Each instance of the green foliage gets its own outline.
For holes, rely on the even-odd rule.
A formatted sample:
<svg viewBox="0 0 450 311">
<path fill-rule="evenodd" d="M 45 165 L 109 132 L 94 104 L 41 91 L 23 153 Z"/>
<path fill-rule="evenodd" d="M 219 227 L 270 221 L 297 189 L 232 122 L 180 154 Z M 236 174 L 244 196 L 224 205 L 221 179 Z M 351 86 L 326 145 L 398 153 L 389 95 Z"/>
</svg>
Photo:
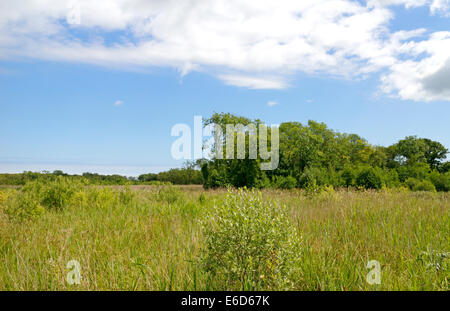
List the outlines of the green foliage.
<svg viewBox="0 0 450 311">
<path fill-rule="evenodd" d="M 39 179 L 27 182 L 20 190 L 17 195 L 7 202 L 7 206 L 6 208 L 7 214 L 13 218 L 23 219 L 28 218 L 34 218 L 43 213 L 44 209 L 60 211 L 71 205 L 76 194 L 82 190 L 84 185 L 78 180 L 74 180 L 67 177 L 58 176 L 52 180 L 44 180 Z"/>
<path fill-rule="evenodd" d="M 39 179 L 27 182 L 11 199 L 6 201 L 6 212 L 11 218 L 22 219 L 26 219 L 35 218 L 40 215 L 46 210 L 51 211 L 62 211 L 70 207 L 80 208 L 85 207 L 108 208 L 115 206 L 132 206 L 136 201 L 136 194 L 128 187 L 115 192 L 114 189 L 106 187 L 88 187 L 80 180 L 60 175 L 51 180 L 43 180 Z"/>
<path fill-rule="evenodd" d="M 203 184 L 205 189 L 234 186 L 260 189 L 272 187 L 289 189 L 296 187 L 312 190 L 326 186 L 341 187 L 360 187 L 378 189 L 384 186 L 390 188 L 407 187 L 406 181 L 411 178 L 423 181 L 428 180 L 432 182 L 437 191 L 449 191 L 449 179 L 447 174 L 450 170 L 450 162 L 445 162 L 448 151 L 441 143 L 425 138 L 409 136 L 388 147 L 370 145 L 365 139 L 355 134 L 340 133 L 328 128 L 326 124 L 309 120 L 307 124 L 296 122 L 285 122 L 280 125 L 279 158 L 279 167 L 272 171 L 261 171 L 260 166 L 262 160 L 258 155 L 257 159 L 250 159 L 248 150 L 250 134 L 245 131 L 245 159 L 236 159 L 237 148 L 235 143 L 234 159 L 200 159 L 196 161 L 187 161 L 182 168 L 172 169 L 166 172 L 142 174 L 138 178 L 115 175 L 102 175 L 91 173 L 85 173 L 81 176 L 67 174 L 61 171 L 47 172 L 25 172 L 21 174 L 0 174 L 0 185 L 22 185 L 38 181 L 51 184 L 58 178 L 66 178 L 83 183 L 87 179 L 90 185 L 126 185 L 139 184 L 160 186 L 170 184 Z M 241 124 L 248 129 L 263 123 L 258 119 L 253 120 L 228 113 L 215 113 L 203 125 L 218 124 L 226 131 L 226 124 Z M 47 199 L 41 203 L 52 208 L 60 209 L 66 199 L 72 195 L 63 183 L 55 186 L 45 195 Z M 226 140 L 222 138 L 221 147 L 225 151 Z M 268 143 L 270 149 L 271 137 L 269 128 Z M 234 131 L 232 137 L 236 140 L 238 134 Z M 425 181 L 423 187 L 429 186 Z M 216 146 L 211 146 L 214 152 Z"/>
<path fill-rule="evenodd" d="M 300 186 L 305 188 L 309 186 L 314 184 L 318 186 L 321 186 L 329 184 L 328 180 L 328 176 L 329 176 L 325 168 L 315 167 L 307 167 L 304 171 L 300 178 Z"/>
<path fill-rule="evenodd" d="M 141 182 L 145 182 L 156 181 L 158 176 L 157 174 L 149 173 L 147 174 L 143 174 L 138 177 L 138 180 Z"/>
<path fill-rule="evenodd" d="M 28 193 L 34 193 L 38 199 L 41 204 L 48 209 L 61 210 L 69 205 L 75 193 L 81 191 L 84 185 L 79 180 L 75 180 L 67 178 L 61 176 L 57 176 L 54 180 L 43 182 L 39 180 L 38 181 L 28 182 L 22 189 L 23 192 Z"/>
<path fill-rule="evenodd" d="M 433 183 L 428 180 L 421 180 L 414 178 L 410 178 L 405 182 L 412 191 L 428 191 L 435 192 L 436 190 L 435 185 L 434 187 Z"/>
<path fill-rule="evenodd" d="M 439 172 L 444 173 L 450 172 L 450 161 L 448 161 L 443 163 L 438 167 L 439 171 Z"/>
<path fill-rule="evenodd" d="M 88 188 L 83 192 L 81 192 L 79 197 L 76 196 L 74 199 L 77 198 L 81 205 L 85 207 L 94 207 L 100 209 L 110 209 L 115 207 L 125 205 L 121 201 L 120 192 L 110 187 L 97 187 L 93 186 Z"/>
<path fill-rule="evenodd" d="M 321 193 L 322 191 L 322 186 L 318 185 L 315 179 L 310 182 L 304 187 L 306 196 L 309 197 L 313 197 Z"/>
<path fill-rule="evenodd" d="M 190 168 L 183 168 L 181 169 L 172 169 L 168 171 L 157 174 L 157 180 L 163 182 L 170 182 L 173 184 L 183 185 L 184 184 L 203 184 L 203 177 L 201 171 Z"/>
<path fill-rule="evenodd" d="M 382 173 L 384 182 L 387 187 L 400 187 L 401 185 L 399 178 L 398 172 L 394 169 L 389 169 L 385 168 Z"/>
<path fill-rule="evenodd" d="M 26 172 L 19 174 L 0 174 L 0 185 L 25 185 L 27 182 L 39 180 L 52 182 L 56 177 L 66 177 L 83 182 L 87 180 L 91 185 L 130 185 L 137 184 L 154 185 L 177 184 L 202 184 L 203 180 L 202 173 L 198 170 L 191 166 L 180 169 L 174 169 L 156 174 L 149 173 L 140 175 L 138 178 L 121 176 L 119 175 L 102 175 L 94 173 L 83 173 L 82 176 L 76 175 L 69 175 L 61 171 L 57 170 L 52 173 L 46 172 L 39 173 L 33 172 Z"/>
<path fill-rule="evenodd" d="M 440 173 L 437 171 L 433 171 L 430 175 L 430 179 L 434 185 L 437 191 L 443 191 L 447 192 L 450 191 L 450 172 L 445 173 Z"/>
<path fill-rule="evenodd" d="M 229 290 L 264 290 L 289 289 L 294 287 L 295 270 L 299 261 L 300 239 L 296 231 L 289 222 L 285 211 L 270 201 L 263 200 L 260 192 L 241 189 L 237 192 L 229 191 L 224 203 L 215 206 L 207 220 L 203 223 L 203 231 L 206 238 L 205 252 L 202 258 L 202 265 L 209 274 L 213 288 L 219 288 Z"/>
<path fill-rule="evenodd" d="M 11 197 L 7 200 L 5 211 L 10 219 L 20 221 L 32 219 L 36 218 L 45 212 L 44 208 L 42 207 L 36 194 L 32 192 L 27 192 L 21 191 L 16 195 Z"/>
<path fill-rule="evenodd" d="M 415 163 L 411 164 L 402 166 L 397 169 L 400 181 L 404 181 L 409 178 L 424 179 L 428 178 L 429 174 L 430 174 L 431 170 L 428 164 L 424 163 Z"/>
<path fill-rule="evenodd" d="M 423 138 L 418 138 L 415 136 L 409 136 L 392 146 L 392 151 L 391 156 L 399 162 L 401 163 L 405 163 L 409 165 L 416 163 L 423 163 L 427 164 L 430 168 L 434 169 L 439 167 L 441 161 L 446 158 L 448 151 L 443 145 L 438 142 Z"/>
<path fill-rule="evenodd" d="M 348 187 L 355 186 L 355 182 L 356 176 L 357 174 L 353 168 L 348 166 L 343 171 L 342 169 L 341 175 L 342 185 Z"/>
<path fill-rule="evenodd" d="M 272 184 L 270 180 L 266 174 L 266 173 L 263 172 L 259 178 L 256 181 L 255 187 L 259 189 L 268 188 L 272 186 Z"/>
<path fill-rule="evenodd" d="M 24 174 L 0 174 L 0 185 L 22 185 L 25 183 Z"/>
<path fill-rule="evenodd" d="M 220 126 L 223 130 L 224 139 L 220 142 L 223 154 L 226 150 L 227 137 L 232 137 L 234 144 L 234 150 L 232 159 L 215 159 L 206 163 L 201 166 L 205 182 L 204 184 L 205 188 L 210 188 L 225 187 L 229 185 L 236 187 L 260 188 L 270 186 L 270 184 L 259 167 L 262 161 L 259 153 L 256 159 L 250 159 L 249 151 L 250 131 L 247 127 L 252 127 L 257 129 L 261 122 L 259 119 L 251 120 L 247 118 L 237 116 L 227 113 L 215 113 L 213 116 L 205 121 L 205 126 L 212 124 Z M 237 159 L 238 155 L 237 140 L 238 132 L 243 135 L 245 143 L 245 154 L 242 159 Z M 228 130 L 227 125 L 239 125 L 243 125 L 239 130 L 235 129 L 230 133 L 225 132 Z M 268 127 L 267 144 L 268 148 L 271 149 L 271 129 Z M 213 153 L 215 153 L 219 146 L 213 146 Z M 257 142 L 259 137 L 259 130 L 255 134 Z"/>
<path fill-rule="evenodd" d="M 213 168 L 213 169 L 208 170 L 209 174 L 207 179 L 204 185 L 205 189 L 212 188 L 212 189 L 222 187 L 226 187 L 227 185 L 226 178 L 225 174 L 221 173 L 218 172 L 218 170 Z"/>
<path fill-rule="evenodd" d="M 88 180 L 90 184 L 101 185 L 127 185 L 132 183 L 134 182 L 126 177 L 115 174 L 116 175 L 102 175 L 95 173 L 83 173 L 82 175 L 83 179 Z"/>
<path fill-rule="evenodd" d="M 356 185 L 360 187 L 363 187 L 367 189 L 381 189 L 383 186 L 383 178 L 379 171 L 371 167 L 366 167 L 368 168 L 363 168 L 359 173 L 356 178 Z"/>
<path fill-rule="evenodd" d="M 276 188 L 283 189 L 294 189 L 296 186 L 297 185 L 297 181 L 294 177 L 290 176 L 285 177 L 283 176 L 276 176 L 275 178 L 274 185 Z"/>
<path fill-rule="evenodd" d="M 415 178 L 421 180 L 431 179 L 430 174 L 434 169 L 442 173 L 447 172 L 450 164 L 444 163 L 448 150 L 440 143 L 429 139 L 410 136 L 389 147 L 377 146 L 372 146 L 363 138 L 355 134 L 349 134 L 336 132 L 330 129 L 323 123 L 309 121 L 306 125 L 296 122 L 286 122 L 281 124 L 279 128 L 280 132 L 279 166 L 276 170 L 263 172 L 259 169 L 258 160 L 234 160 L 214 159 L 205 163 L 201 167 L 205 188 L 225 187 L 229 185 L 236 187 L 263 188 L 272 186 L 277 187 L 284 182 L 285 176 L 291 176 L 297 180 L 297 186 L 310 189 L 326 186 L 341 187 L 352 187 L 356 186 L 373 189 L 380 189 L 384 187 L 402 187 L 408 178 Z M 215 123 L 223 127 L 228 124 L 258 125 L 261 121 L 222 113 L 213 115 L 206 123 L 210 124 Z M 443 176 L 432 180 L 439 191 L 447 191 L 446 180 Z M 265 176 L 272 180 L 271 185 L 266 181 Z"/>
</svg>

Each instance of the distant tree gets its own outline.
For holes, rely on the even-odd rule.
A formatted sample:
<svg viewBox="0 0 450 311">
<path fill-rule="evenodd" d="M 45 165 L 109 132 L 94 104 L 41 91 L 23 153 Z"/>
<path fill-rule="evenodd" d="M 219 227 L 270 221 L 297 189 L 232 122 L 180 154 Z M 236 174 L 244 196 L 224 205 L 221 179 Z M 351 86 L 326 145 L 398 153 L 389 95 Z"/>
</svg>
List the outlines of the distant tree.
<svg viewBox="0 0 450 311">
<path fill-rule="evenodd" d="M 432 169 L 437 169 L 441 164 L 442 160 L 445 160 L 449 151 L 440 143 L 435 141 L 430 140 L 431 139 L 426 139 L 422 139 L 426 145 L 425 155 L 425 159 Z"/>
<path fill-rule="evenodd" d="M 153 173 L 149 173 L 147 174 L 143 174 L 138 176 L 138 180 L 141 182 L 157 181 L 156 180 L 158 175 Z"/>
<path fill-rule="evenodd" d="M 409 136 L 404 139 L 399 141 L 395 146 L 396 155 L 395 155 L 399 162 L 404 162 L 407 164 L 411 164 L 419 162 L 426 162 L 426 154 L 428 147 L 424 140 L 419 138 L 416 136 Z"/>
<path fill-rule="evenodd" d="M 405 163 L 409 165 L 416 163 L 426 163 L 433 169 L 438 168 L 441 163 L 446 157 L 448 151 L 441 143 L 424 138 L 418 138 L 415 136 L 410 136 L 398 142 L 398 143 L 391 147 L 391 156 L 393 155 L 396 160 L 401 164 Z"/>
</svg>

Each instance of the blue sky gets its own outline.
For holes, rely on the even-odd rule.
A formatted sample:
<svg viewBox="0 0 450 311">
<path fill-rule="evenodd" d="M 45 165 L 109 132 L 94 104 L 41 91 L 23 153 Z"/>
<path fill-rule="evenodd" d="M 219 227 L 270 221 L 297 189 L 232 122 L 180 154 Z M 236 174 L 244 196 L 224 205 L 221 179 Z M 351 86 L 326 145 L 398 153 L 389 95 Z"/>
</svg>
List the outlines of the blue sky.
<svg viewBox="0 0 450 311">
<path fill-rule="evenodd" d="M 172 126 L 180 122 L 193 126 L 194 115 L 208 117 L 214 112 L 229 112 L 275 124 L 287 121 L 319 121 L 338 131 L 359 134 L 375 145 L 389 145 L 408 135 L 416 135 L 437 140 L 450 148 L 450 25 L 448 1 L 418 1 L 413 8 L 410 1 L 385 1 L 386 5 L 374 5 L 369 1 L 332 1 L 323 2 L 324 7 L 295 7 L 280 1 L 280 13 L 266 14 L 250 6 L 243 9 L 236 4 L 233 12 L 246 11 L 239 23 L 229 19 L 229 7 L 223 11 L 221 6 L 203 7 L 199 12 L 196 5 L 185 8 L 191 15 L 210 14 L 202 19 L 177 19 L 175 24 L 169 23 L 179 10 L 174 3 L 144 7 L 134 12 L 126 11 L 125 1 L 116 1 L 116 7 L 101 2 L 108 14 L 93 13 L 86 2 L 69 2 L 81 6 L 81 24 L 66 24 L 67 4 L 42 17 L 43 8 L 25 2 L 0 9 L 0 103 L 0 172 L 36 171 L 61 169 L 72 173 L 93 172 L 129 175 L 160 171 L 179 166 L 183 162 L 171 159 L 170 148 L 175 138 L 170 136 Z M 308 31 L 292 31 L 292 24 L 307 30 L 312 20 L 318 20 L 314 36 Z M 279 17 L 280 23 L 267 30 L 262 26 L 254 28 L 253 23 L 276 22 Z M 329 32 L 331 26 L 346 32 L 340 41 L 333 39 L 338 35 Z M 285 13 L 300 13 L 290 22 L 283 24 Z M 142 14 L 147 9 L 151 18 L 147 26 L 148 16 Z M 267 0 L 268 10 L 273 10 L 271 1 Z M 179 30 L 180 22 L 186 31 Z M 403 31 L 415 32 L 406 36 Z"/>
</svg>

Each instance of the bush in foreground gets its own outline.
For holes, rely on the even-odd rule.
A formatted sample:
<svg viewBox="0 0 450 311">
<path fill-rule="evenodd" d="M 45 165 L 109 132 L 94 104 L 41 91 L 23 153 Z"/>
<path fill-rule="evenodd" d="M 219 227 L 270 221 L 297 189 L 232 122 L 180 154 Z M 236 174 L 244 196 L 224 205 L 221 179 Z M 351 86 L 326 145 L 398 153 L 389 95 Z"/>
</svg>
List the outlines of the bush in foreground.
<svg viewBox="0 0 450 311">
<path fill-rule="evenodd" d="M 260 192 L 243 190 L 241 189 L 237 192 L 229 191 L 223 204 L 214 207 L 210 216 L 204 224 L 203 229 L 206 239 L 206 247 L 202 259 L 202 264 L 208 273 L 211 286 L 222 290 L 263 290 L 290 289 L 294 287 L 295 272 L 299 262 L 300 239 L 284 211 L 272 202 L 263 200 Z"/>
</svg>

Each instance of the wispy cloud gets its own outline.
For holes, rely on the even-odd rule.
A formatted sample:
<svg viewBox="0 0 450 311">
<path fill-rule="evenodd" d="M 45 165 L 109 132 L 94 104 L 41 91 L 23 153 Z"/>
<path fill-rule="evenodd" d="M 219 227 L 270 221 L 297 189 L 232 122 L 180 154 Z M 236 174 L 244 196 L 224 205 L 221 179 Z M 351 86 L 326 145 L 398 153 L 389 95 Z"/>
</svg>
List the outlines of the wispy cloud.
<svg viewBox="0 0 450 311">
<path fill-rule="evenodd" d="M 123 105 L 123 101 L 122 100 L 118 100 L 114 102 L 114 106 L 119 107 L 117 106 L 122 106 Z"/>
<path fill-rule="evenodd" d="M 278 102 L 274 101 L 270 101 L 266 104 L 270 107 L 277 105 L 278 105 Z"/>
<path fill-rule="evenodd" d="M 288 87 L 287 83 L 280 78 L 268 77 L 247 76 L 243 75 L 220 75 L 219 78 L 227 84 L 230 85 L 252 89 L 283 89 Z"/>
</svg>

